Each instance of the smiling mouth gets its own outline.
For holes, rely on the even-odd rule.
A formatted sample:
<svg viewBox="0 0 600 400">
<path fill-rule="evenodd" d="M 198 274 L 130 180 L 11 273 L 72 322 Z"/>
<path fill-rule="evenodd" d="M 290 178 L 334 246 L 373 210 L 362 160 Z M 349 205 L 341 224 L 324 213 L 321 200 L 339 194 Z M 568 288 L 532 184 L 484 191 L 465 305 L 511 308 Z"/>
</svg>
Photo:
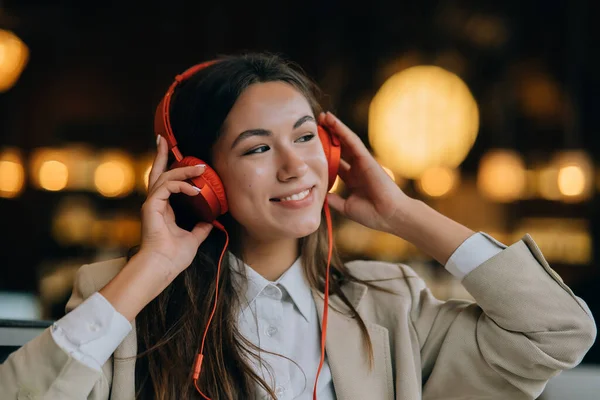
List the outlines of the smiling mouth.
<svg viewBox="0 0 600 400">
<path fill-rule="evenodd" d="M 274 198 L 270 199 L 270 201 L 279 202 L 298 201 L 303 199 L 309 196 L 312 191 L 314 187 L 314 186 L 309 189 L 303 191 L 293 195 L 282 198 Z"/>
</svg>

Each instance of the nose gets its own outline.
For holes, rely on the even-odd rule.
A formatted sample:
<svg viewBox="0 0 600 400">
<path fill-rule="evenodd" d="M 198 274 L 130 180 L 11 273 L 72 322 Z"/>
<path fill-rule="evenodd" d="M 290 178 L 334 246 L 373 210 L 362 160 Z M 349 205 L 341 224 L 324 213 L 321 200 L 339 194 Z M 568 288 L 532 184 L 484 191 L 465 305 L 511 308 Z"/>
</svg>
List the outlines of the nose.
<svg viewBox="0 0 600 400">
<path fill-rule="evenodd" d="M 308 170 L 308 166 L 303 158 L 296 152 L 292 149 L 281 149 L 279 153 L 279 164 L 277 172 L 277 177 L 279 181 L 284 182 L 299 178 L 300 178 L 306 174 Z"/>
</svg>

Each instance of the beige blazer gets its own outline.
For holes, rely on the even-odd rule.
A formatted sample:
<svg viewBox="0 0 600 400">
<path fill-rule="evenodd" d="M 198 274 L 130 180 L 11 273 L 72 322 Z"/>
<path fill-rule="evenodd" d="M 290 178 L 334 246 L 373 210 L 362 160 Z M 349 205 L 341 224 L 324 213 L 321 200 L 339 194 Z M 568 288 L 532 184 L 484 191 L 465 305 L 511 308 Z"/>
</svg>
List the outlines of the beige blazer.
<svg viewBox="0 0 600 400">
<path fill-rule="evenodd" d="M 373 345 L 375 366 L 369 371 L 367 354 L 363 352 L 361 332 L 356 322 L 348 316 L 347 307 L 336 297 L 332 297 L 326 349 L 338 400 L 393 399 L 413 400 L 420 399 L 534 399 L 542 392 L 547 381 L 562 370 L 577 366 L 595 339 L 596 327 L 589 310 L 583 301 L 576 297 L 549 266 L 531 237 L 527 234 L 520 241 L 505 249 L 466 276 L 462 283 L 477 301 L 440 301 L 434 298 L 420 277 L 406 265 L 360 260 L 347 263 L 352 274 L 362 279 L 388 279 L 380 284 L 395 291 L 396 295 L 370 290 L 362 284 L 348 283 L 343 289 L 366 323 Z M 136 332 L 135 326 L 100 372 L 92 370 L 70 357 L 56 345 L 48 330 L 11 355 L 0 368 L 0 398 L 5 399 L 100 399 L 129 400 L 134 398 L 134 360 L 121 360 L 136 355 Z M 123 267 L 126 261 L 122 258 L 83 266 L 80 270 L 67 309 L 71 310 L 104 285 Z M 323 302 L 320 292 L 313 295 L 321 318 Z"/>
</svg>

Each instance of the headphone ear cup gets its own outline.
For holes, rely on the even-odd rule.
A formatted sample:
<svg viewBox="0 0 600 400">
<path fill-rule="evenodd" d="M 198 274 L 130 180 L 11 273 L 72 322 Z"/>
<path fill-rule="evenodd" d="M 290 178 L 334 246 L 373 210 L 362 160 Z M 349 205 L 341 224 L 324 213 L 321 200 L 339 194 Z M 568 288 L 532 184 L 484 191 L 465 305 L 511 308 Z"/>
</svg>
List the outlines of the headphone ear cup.
<svg viewBox="0 0 600 400">
<path fill-rule="evenodd" d="M 211 222 L 221 215 L 228 211 L 228 207 L 224 188 L 222 183 L 216 172 L 202 160 L 194 157 L 188 156 L 179 161 L 172 164 L 171 168 L 194 166 L 200 164 L 205 164 L 205 170 L 203 174 L 188 180 L 188 182 L 201 189 L 201 192 L 195 196 L 186 196 L 188 195 L 179 196 L 181 200 L 186 203 L 196 217 L 205 222 Z"/>
<path fill-rule="evenodd" d="M 219 211 L 217 216 L 220 216 L 228 211 L 228 205 L 227 201 L 224 187 L 218 175 L 215 170 L 208 165 L 206 165 L 204 173 L 200 177 L 206 181 L 206 185 L 210 188 L 215 197 L 215 199 L 219 205 Z"/>
<path fill-rule="evenodd" d="M 332 134 L 322 125 L 318 125 L 318 132 L 321 143 L 323 147 L 328 164 L 328 192 L 333 186 L 338 174 L 341 155 L 341 145 L 339 139 Z"/>
</svg>

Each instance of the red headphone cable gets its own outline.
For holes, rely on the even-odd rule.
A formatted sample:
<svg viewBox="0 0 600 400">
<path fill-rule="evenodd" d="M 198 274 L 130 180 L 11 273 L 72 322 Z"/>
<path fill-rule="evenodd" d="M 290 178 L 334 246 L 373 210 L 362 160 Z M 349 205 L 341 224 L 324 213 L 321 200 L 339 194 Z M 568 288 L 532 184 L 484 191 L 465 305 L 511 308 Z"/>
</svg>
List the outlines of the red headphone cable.
<svg viewBox="0 0 600 400">
<path fill-rule="evenodd" d="M 207 334 L 212 320 L 216 311 L 218 298 L 220 275 L 222 260 L 229 243 L 229 236 L 223 225 L 216 220 L 213 220 L 212 225 L 226 234 L 226 241 L 221 254 L 218 265 L 216 280 L 215 296 L 213 308 L 206 327 L 202 340 L 200 348 L 195 360 L 193 370 L 193 380 L 195 388 L 200 394 L 203 397 L 207 400 L 212 400 L 200 390 L 197 383 L 201 370 L 203 359 L 203 350 Z"/>
</svg>

